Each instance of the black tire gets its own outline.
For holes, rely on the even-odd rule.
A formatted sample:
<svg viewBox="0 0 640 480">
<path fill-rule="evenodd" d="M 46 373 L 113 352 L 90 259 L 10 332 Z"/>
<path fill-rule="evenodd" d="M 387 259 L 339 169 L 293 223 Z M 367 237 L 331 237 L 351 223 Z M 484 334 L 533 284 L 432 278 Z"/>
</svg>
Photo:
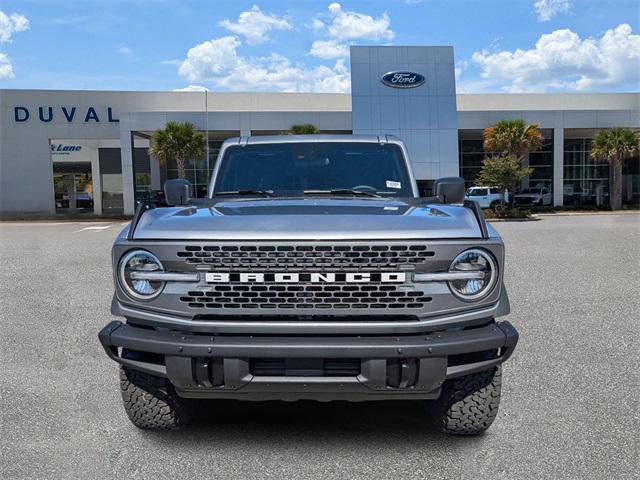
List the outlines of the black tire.
<svg viewBox="0 0 640 480">
<path fill-rule="evenodd" d="M 496 418 L 500 401 L 501 385 L 501 366 L 492 369 L 449 380 L 443 386 L 440 398 L 430 403 L 431 420 L 435 427 L 445 433 L 457 435 L 479 435 L 488 429 Z"/>
<path fill-rule="evenodd" d="M 120 376 L 121 393 L 125 410 L 131 422 L 138 428 L 150 430 L 169 430 L 181 428 L 188 424 L 192 419 L 195 409 L 195 405 L 192 400 L 178 397 L 171 383 L 163 378 L 150 375 L 146 373 L 124 367 L 120 367 Z"/>
<path fill-rule="evenodd" d="M 500 201 L 494 201 L 490 203 L 490 208 L 494 210 L 498 207 L 500 206 Z"/>
</svg>

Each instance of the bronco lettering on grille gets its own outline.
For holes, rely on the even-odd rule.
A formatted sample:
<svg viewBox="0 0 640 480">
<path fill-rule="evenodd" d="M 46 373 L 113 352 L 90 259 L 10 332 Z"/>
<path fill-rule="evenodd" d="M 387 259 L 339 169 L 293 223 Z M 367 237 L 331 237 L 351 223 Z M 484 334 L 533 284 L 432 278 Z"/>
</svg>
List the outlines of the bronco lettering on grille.
<svg viewBox="0 0 640 480">
<path fill-rule="evenodd" d="M 307 273 L 286 272 L 280 273 L 257 273 L 253 272 L 243 273 L 217 272 L 206 272 L 205 279 L 207 283 L 366 283 L 370 282 L 381 283 L 404 283 L 406 279 L 406 272 L 354 272 L 332 273 L 323 273 L 319 272 Z"/>
</svg>

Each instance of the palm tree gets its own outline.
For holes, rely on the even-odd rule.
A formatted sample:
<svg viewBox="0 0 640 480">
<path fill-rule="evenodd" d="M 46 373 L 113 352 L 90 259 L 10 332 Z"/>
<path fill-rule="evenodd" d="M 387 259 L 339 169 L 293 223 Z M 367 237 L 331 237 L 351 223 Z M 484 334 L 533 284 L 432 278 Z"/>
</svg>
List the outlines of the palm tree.
<svg viewBox="0 0 640 480">
<path fill-rule="evenodd" d="M 640 149 L 640 134 L 628 128 L 613 128 L 598 132 L 591 144 L 590 157 L 594 159 L 605 160 L 610 164 L 612 185 L 612 191 L 610 197 L 610 205 L 613 210 L 621 209 L 622 203 L 622 167 L 624 160 L 632 158 L 639 155 Z"/>
<path fill-rule="evenodd" d="M 502 120 L 484 130 L 484 150 L 488 152 L 495 152 L 500 156 L 507 155 L 521 159 L 529 152 L 537 150 L 542 146 L 544 139 L 537 123 L 528 124 L 523 120 L 517 119 L 515 120 Z"/>
<path fill-rule="evenodd" d="M 186 161 L 190 158 L 198 158 L 203 156 L 204 152 L 204 136 L 201 132 L 197 131 L 193 124 L 186 122 L 167 122 L 164 129 L 155 131 L 152 135 L 150 143 L 149 154 L 157 158 L 163 164 L 167 164 L 170 160 L 175 159 L 179 178 L 186 179 Z"/>
<path fill-rule="evenodd" d="M 295 135 L 310 134 L 315 134 L 319 133 L 319 129 L 315 126 L 311 124 L 296 124 L 291 126 L 290 130 L 287 133 Z"/>
<path fill-rule="evenodd" d="M 537 150 L 542 146 L 544 139 L 537 123 L 527 124 L 523 119 L 517 119 L 513 120 L 502 120 L 484 130 L 484 140 L 483 145 L 485 152 L 493 152 L 493 157 L 503 159 L 507 157 L 511 159 L 510 161 L 502 161 L 501 165 L 506 166 L 507 164 L 516 169 L 522 166 L 522 160 L 529 152 Z M 514 201 L 513 192 L 511 190 L 509 200 L 511 206 Z M 529 168 L 526 176 L 529 176 L 533 170 Z M 513 184 L 511 188 L 515 189 L 518 184 Z M 486 165 L 487 157 L 482 164 Z"/>
</svg>

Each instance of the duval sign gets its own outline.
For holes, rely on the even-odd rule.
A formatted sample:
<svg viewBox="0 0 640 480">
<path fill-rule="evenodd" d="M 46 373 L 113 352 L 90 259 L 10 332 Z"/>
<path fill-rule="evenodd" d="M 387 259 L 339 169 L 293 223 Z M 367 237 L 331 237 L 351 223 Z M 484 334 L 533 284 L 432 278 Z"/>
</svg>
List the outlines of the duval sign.
<svg viewBox="0 0 640 480">
<path fill-rule="evenodd" d="M 425 77 L 418 73 L 407 71 L 391 71 L 382 76 L 381 81 L 385 85 L 394 88 L 415 88 L 425 83 Z"/>
<path fill-rule="evenodd" d="M 41 122 L 46 123 L 52 122 L 56 118 L 71 124 L 75 121 L 82 121 L 85 123 L 116 123 L 120 120 L 114 117 L 112 107 L 106 107 L 98 108 L 91 106 L 87 107 L 67 106 L 54 107 L 52 106 L 39 106 L 30 108 L 25 106 L 14 106 L 14 119 L 16 123 L 22 123 L 26 122 L 31 118 L 37 119 Z"/>
</svg>

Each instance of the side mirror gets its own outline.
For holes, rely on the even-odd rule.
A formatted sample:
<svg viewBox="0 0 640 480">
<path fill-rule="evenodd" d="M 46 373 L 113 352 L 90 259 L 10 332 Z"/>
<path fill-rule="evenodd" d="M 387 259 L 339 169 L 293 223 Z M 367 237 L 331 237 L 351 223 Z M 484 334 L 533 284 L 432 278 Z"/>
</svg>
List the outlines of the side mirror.
<svg viewBox="0 0 640 480">
<path fill-rule="evenodd" d="M 193 196 L 193 186 L 188 180 L 182 179 L 172 179 L 165 181 L 164 185 L 165 199 L 166 203 L 171 206 L 176 206 L 187 205 Z"/>
<path fill-rule="evenodd" d="M 444 177 L 446 178 L 441 178 L 435 181 L 433 189 L 436 196 L 445 204 L 459 204 L 463 203 L 465 194 L 465 186 L 463 178 L 459 177 Z"/>
</svg>

